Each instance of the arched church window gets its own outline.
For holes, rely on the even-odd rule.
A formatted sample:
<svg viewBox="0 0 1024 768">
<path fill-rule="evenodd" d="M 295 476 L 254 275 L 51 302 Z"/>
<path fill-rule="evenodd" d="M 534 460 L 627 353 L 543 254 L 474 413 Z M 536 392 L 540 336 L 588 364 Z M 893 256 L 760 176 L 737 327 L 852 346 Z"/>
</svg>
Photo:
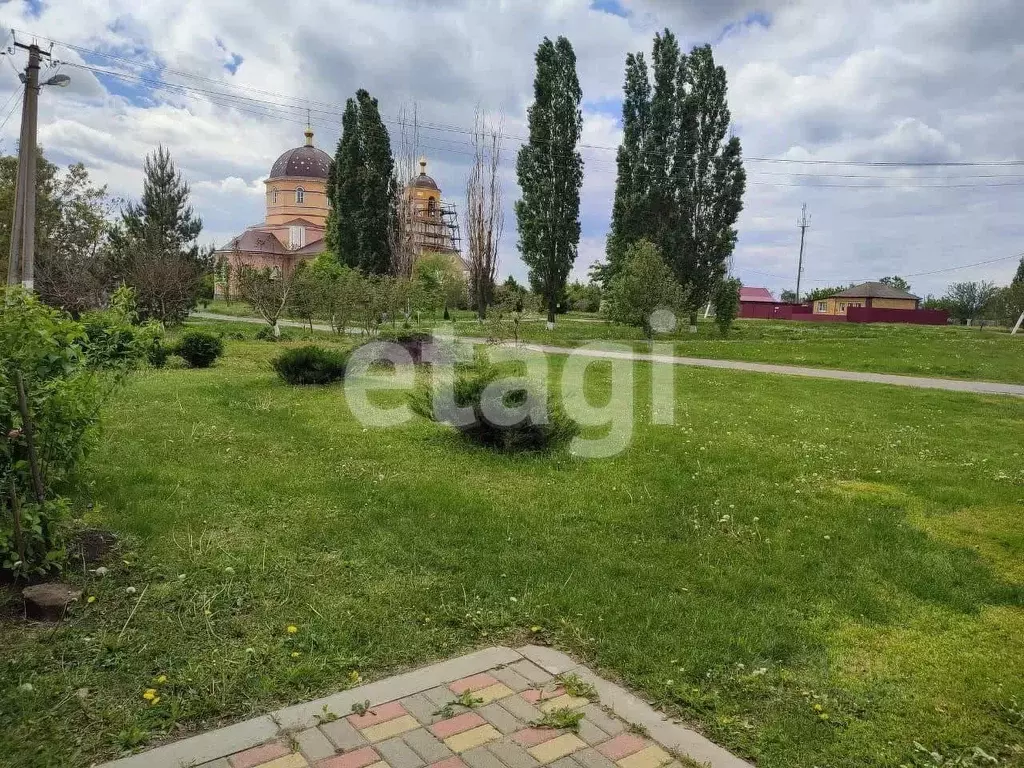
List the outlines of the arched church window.
<svg viewBox="0 0 1024 768">
<path fill-rule="evenodd" d="M 428 200 L 427 213 L 432 216 L 436 215 L 437 209 L 437 203 L 435 197 L 430 197 Z"/>
<path fill-rule="evenodd" d="M 301 187 L 297 187 L 295 191 L 295 200 L 296 204 L 304 204 L 304 189 Z"/>
<path fill-rule="evenodd" d="M 274 189 L 272 192 L 272 202 L 274 205 L 278 204 L 278 190 Z"/>
</svg>

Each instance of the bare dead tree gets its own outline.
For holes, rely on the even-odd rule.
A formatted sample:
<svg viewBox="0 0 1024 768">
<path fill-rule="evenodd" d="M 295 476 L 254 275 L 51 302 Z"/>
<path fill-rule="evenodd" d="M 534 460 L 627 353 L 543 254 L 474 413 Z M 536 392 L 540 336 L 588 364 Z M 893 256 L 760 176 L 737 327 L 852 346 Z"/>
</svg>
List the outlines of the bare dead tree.
<svg viewBox="0 0 1024 768">
<path fill-rule="evenodd" d="M 401 126 L 398 151 L 395 158 L 395 176 L 397 192 L 395 218 L 390 231 L 390 242 L 392 258 L 391 272 L 395 277 L 406 278 L 411 277 L 416 255 L 414 229 L 415 200 L 409 192 L 409 185 L 416 175 L 416 169 L 419 152 L 419 141 L 417 108 L 414 103 L 411 109 L 403 107 L 399 114 L 399 122 Z"/>
<path fill-rule="evenodd" d="M 498 250 L 504 224 L 504 215 L 499 171 L 500 165 L 502 120 L 493 125 L 477 110 L 473 134 L 474 155 L 467 185 L 466 218 L 470 297 L 480 320 L 486 319 L 487 306 L 492 302 L 499 255 Z"/>
</svg>

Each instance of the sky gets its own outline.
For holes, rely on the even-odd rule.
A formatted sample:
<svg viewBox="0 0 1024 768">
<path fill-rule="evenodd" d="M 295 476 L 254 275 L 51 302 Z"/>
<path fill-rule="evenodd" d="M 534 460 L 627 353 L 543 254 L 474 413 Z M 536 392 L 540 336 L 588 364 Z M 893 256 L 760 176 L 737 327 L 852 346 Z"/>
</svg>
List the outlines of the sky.
<svg viewBox="0 0 1024 768">
<path fill-rule="evenodd" d="M 728 75 L 732 130 L 742 143 L 749 178 L 732 270 L 745 284 L 780 291 L 795 287 L 800 234 L 797 223 L 804 202 L 809 211 L 802 290 L 906 274 L 916 295 L 942 294 L 951 281 L 1010 281 L 1024 247 L 1024 165 L 1004 165 L 1024 158 L 1024 4 L 1014 0 L 332 0 L 283 4 L 277 0 L 9 0 L 0 3 L 0 24 L 20 41 L 53 39 L 53 57 L 73 82 L 65 89 L 43 88 L 40 99 L 39 140 L 49 158 L 62 165 L 81 161 L 115 198 L 140 195 L 143 157 L 162 143 L 192 186 L 194 204 L 204 221 L 203 242 L 221 244 L 264 216 L 263 180 L 278 154 L 302 143 L 308 107 L 318 146 L 334 154 L 344 102 L 362 87 L 378 99 L 397 150 L 400 113 L 417 110 L 420 148 L 446 198 L 463 207 L 470 149 L 467 134 L 478 111 L 502 125 L 505 138 L 502 173 L 506 212 L 499 273 L 524 278 L 526 271 L 516 251 L 514 161 L 532 97 L 533 56 L 542 38 L 566 35 L 574 45 L 583 95 L 585 180 L 581 200 L 582 239 L 572 277 L 584 280 L 590 264 L 602 259 L 613 198 L 625 54 L 650 50 L 655 31 L 672 28 L 685 49 L 709 42 Z M 0 150 L 15 152 L 20 114 L 17 70 L 24 66 L 24 52 L 15 50 L 0 68 Z M 969 166 L 870 166 L 862 163 L 989 163 Z M 853 162 L 861 165 L 782 162 L 778 160 Z"/>
</svg>

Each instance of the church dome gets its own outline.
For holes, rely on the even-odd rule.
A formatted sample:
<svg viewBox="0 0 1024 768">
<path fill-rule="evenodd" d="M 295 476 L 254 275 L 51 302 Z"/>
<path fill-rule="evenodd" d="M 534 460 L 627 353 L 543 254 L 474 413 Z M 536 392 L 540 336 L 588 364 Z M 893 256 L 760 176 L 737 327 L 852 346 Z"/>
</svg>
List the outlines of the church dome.
<svg viewBox="0 0 1024 768">
<path fill-rule="evenodd" d="M 313 134 L 312 130 L 306 129 L 306 145 L 287 150 L 274 162 L 268 178 L 295 177 L 316 178 L 327 179 L 332 159 L 327 153 L 313 146 L 312 140 Z"/>
<path fill-rule="evenodd" d="M 439 191 L 439 188 L 434 179 L 426 174 L 426 168 L 427 162 L 425 157 L 421 157 L 419 161 L 420 169 L 420 174 L 412 180 L 411 187 L 430 189 Z"/>
</svg>

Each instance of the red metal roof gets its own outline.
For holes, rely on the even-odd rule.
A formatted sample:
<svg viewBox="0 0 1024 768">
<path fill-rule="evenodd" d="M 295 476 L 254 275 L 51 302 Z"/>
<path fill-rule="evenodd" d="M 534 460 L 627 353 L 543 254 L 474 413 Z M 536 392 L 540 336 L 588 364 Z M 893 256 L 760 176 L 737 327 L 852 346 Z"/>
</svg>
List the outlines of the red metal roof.
<svg viewBox="0 0 1024 768">
<path fill-rule="evenodd" d="M 771 293 L 767 288 L 759 287 L 741 287 L 740 292 L 740 301 L 754 303 L 777 303 Z"/>
</svg>

